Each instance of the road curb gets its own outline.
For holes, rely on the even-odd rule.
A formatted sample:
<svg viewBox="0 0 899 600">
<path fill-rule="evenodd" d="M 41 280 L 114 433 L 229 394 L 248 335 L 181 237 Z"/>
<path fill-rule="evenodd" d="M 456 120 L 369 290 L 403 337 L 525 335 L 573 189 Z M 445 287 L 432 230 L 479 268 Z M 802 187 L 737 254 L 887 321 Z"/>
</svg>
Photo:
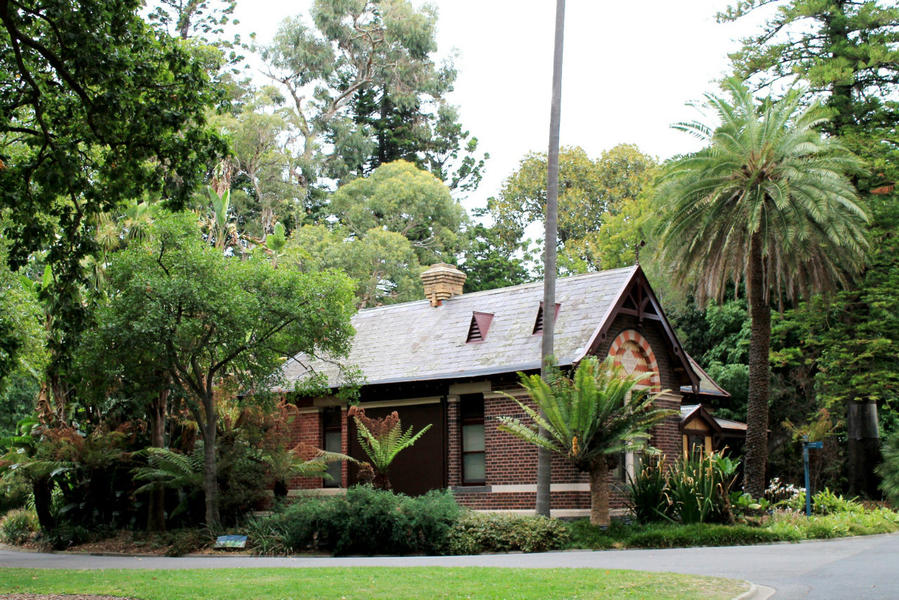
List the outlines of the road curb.
<svg viewBox="0 0 899 600">
<path fill-rule="evenodd" d="M 766 600 L 775 594 L 776 590 L 772 588 L 755 584 L 747 581 L 750 586 L 750 589 L 733 599 L 736 600 Z"/>
</svg>

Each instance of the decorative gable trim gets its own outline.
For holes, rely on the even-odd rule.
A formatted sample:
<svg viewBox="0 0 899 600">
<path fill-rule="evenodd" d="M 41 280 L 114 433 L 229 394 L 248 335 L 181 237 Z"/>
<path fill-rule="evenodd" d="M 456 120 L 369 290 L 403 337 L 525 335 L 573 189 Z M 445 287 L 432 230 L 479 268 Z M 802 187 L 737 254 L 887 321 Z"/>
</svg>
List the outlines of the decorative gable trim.
<svg viewBox="0 0 899 600">
<path fill-rule="evenodd" d="M 610 329 L 617 315 L 624 314 L 636 317 L 641 324 L 645 320 L 653 320 L 659 323 L 668 339 L 672 352 L 689 379 L 693 393 L 699 393 L 699 379 L 665 315 L 640 266 L 635 264 L 630 278 L 622 288 L 616 300 L 610 307 L 599 326 L 592 335 L 582 354 L 573 361 L 575 365 L 588 355 L 595 354 L 606 339 Z"/>
<path fill-rule="evenodd" d="M 622 368 L 631 375 L 645 377 L 637 383 L 650 387 L 652 391 L 657 392 L 661 391 L 661 385 L 658 362 L 649 342 L 644 336 L 634 329 L 628 329 L 621 332 L 612 343 L 608 354 L 613 360 L 615 365 Z"/>
<path fill-rule="evenodd" d="M 490 326 L 492 322 L 494 314 L 474 311 L 470 323 L 466 343 L 479 343 L 485 340 Z"/>
</svg>

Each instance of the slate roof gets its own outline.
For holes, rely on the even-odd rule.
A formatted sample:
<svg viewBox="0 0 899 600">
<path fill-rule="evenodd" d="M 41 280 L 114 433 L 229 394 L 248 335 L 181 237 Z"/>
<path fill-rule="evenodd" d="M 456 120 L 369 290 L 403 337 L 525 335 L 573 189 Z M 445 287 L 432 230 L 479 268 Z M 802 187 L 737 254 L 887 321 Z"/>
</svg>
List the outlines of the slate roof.
<svg viewBox="0 0 899 600">
<path fill-rule="evenodd" d="M 729 398 L 731 395 L 714 381 L 702 367 L 689 355 L 687 355 L 690 365 L 698 376 L 699 380 L 699 392 L 701 395 L 722 397 Z M 681 386 L 681 392 L 685 394 L 691 393 L 691 386 Z"/>
<path fill-rule="evenodd" d="M 349 356 L 340 362 L 360 368 L 368 385 L 412 381 L 453 379 L 527 370 L 540 368 L 541 336 L 532 334 L 543 293 L 543 281 L 456 296 L 433 308 L 426 299 L 362 310 L 351 319 L 356 333 Z M 592 337 L 606 319 L 638 267 L 617 269 L 557 279 L 556 300 L 560 305 L 555 327 L 555 354 L 560 365 L 572 364 L 583 358 Z M 340 374 L 337 364 L 299 355 L 285 364 L 283 373 L 290 384 L 307 377 L 311 369 L 328 377 L 329 386 L 340 387 Z M 483 342 L 466 343 L 472 316 L 475 311 L 494 315 Z"/>
</svg>

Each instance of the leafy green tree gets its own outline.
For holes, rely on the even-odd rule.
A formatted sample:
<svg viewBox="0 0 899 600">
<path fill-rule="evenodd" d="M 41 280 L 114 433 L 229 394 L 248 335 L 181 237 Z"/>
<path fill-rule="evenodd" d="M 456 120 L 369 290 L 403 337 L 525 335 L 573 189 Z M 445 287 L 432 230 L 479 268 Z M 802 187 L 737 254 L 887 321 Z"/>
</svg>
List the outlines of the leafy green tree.
<svg viewBox="0 0 899 600">
<path fill-rule="evenodd" d="M 707 95 L 707 103 L 722 123 L 715 129 L 695 121 L 676 126 L 707 141 L 707 148 L 672 162 L 668 167 L 657 197 L 668 206 L 662 247 L 676 267 L 676 274 L 684 283 L 695 281 L 697 300 L 722 296 L 728 284 L 745 278 L 751 327 L 749 353 L 749 385 L 744 489 L 757 498 L 765 488 L 770 367 L 771 302 L 783 294 L 794 297 L 801 292 L 817 291 L 847 282 L 846 272 L 857 271 L 864 257 L 866 213 L 857 205 L 857 193 L 845 173 L 856 168 L 859 162 L 834 139 L 822 136 L 819 129 L 826 120 L 827 110 L 817 103 L 801 111 L 799 97 L 795 92 L 779 102 L 767 101 L 758 106 L 746 88 L 733 81 L 726 83 L 732 100 Z"/>
<path fill-rule="evenodd" d="M 306 225 L 294 231 L 287 242 L 283 262 L 293 265 L 304 271 L 315 271 L 328 268 L 341 270 L 355 282 L 356 306 L 362 308 L 420 299 L 424 296 L 419 275 L 421 267 L 412 244 L 401 234 L 373 227 L 362 237 L 357 237 L 342 228 L 330 229 L 323 225 Z"/>
<path fill-rule="evenodd" d="M 566 458 L 573 466 L 590 474 L 591 504 L 590 524 L 609 526 L 609 463 L 618 453 L 638 451 L 646 447 L 652 426 L 669 416 L 670 411 L 653 408 L 655 397 L 639 386 L 641 379 L 627 376 L 607 362 L 600 363 L 594 356 L 581 361 L 571 380 L 555 369 L 545 380 L 538 375 L 521 375 L 521 383 L 539 411 L 513 398 L 531 421 L 543 430 L 540 434 L 535 426 L 510 417 L 499 417 L 500 429 Z"/>
<path fill-rule="evenodd" d="M 394 411 L 385 417 L 379 419 L 365 416 L 364 408 L 357 406 L 352 406 L 348 413 L 354 420 L 360 445 L 371 462 L 374 473 L 374 486 L 380 489 L 391 489 L 391 484 L 389 478 L 389 468 L 396 456 L 402 451 L 410 447 L 432 427 L 430 423 L 414 434 L 412 425 L 404 432 L 397 412 Z"/>
<path fill-rule="evenodd" d="M 718 16 L 719 22 L 734 21 L 759 8 L 776 9 L 757 34 L 742 40 L 743 48 L 731 55 L 736 77 L 751 80 L 758 88 L 773 87 L 801 79 L 810 86 L 810 93 L 823 95 L 827 105 L 834 110 L 833 120 L 826 126 L 834 133 L 845 135 L 851 130 L 892 129 L 897 123 L 896 86 L 899 82 L 899 7 L 874 0 L 740 0 Z"/>
<path fill-rule="evenodd" d="M 208 526 L 218 523 L 216 459 L 217 396 L 240 391 L 260 397 L 276 381 L 283 358 L 302 352 L 312 354 L 324 350 L 338 355 L 346 352 L 351 332 L 348 320 L 353 310 L 350 285 L 345 277 L 329 272 L 304 274 L 288 269 L 276 269 L 266 261 L 231 259 L 202 241 L 193 215 L 172 215 L 155 221 L 151 238 L 139 245 L 134 245 L 113 257 L 109 269 L 109 291 L 107 299 L 98 309 L 98 334 L 105 342 L 108 356 L 123 356 L 140 348 L 140 353 L 152 359 L 147 366 L 153 373 L 161 368 L 176 392 L 185 399 L 204 441 L 204 474 L 205 516 Z"/>
<path fill-rule="evenodd" d="M 528 256 L 526 250 L 523 257 L 516 256 L 516 251 L 503 244 L 495 228 L 476 223 L 464 231 L 467 242 L 464 247 L 462 269 L 467 276 L 464 287 L 470 292 L 486 290 L 510 286 L 528 282 L 531 279 L 526 267 Z"/>
<path fill-rule="evenodd" d="M 443 183 L 431 174 L 406 161 L 400 160 L 379 166 L 368 177 L 356 179 L 340 187 L 332 196 L 330 208 L 340 224 L 354 236 L 362 237 L 374 227 L 397 233 L 408 239 L 413 246 L 421 263 L 428 264 L 451 259 L 460 244 L 459 233 L 465 218 L 465 211 Z"/>
<path fill-rule="evenodd" d="M 477 141 L 459 126 L 456 111 L 446 103 L 445 96 L 451 89 L 456 74 L 451 65 L 437 67 L 430 56 L 436 51 L 436 12 L 430 5 L 417 9 L 407 0 L 350 0 L 339 2 L 316 0 L 311 10 L 311 26 L 298 17 L 284 21 L 273 43 L 262 52 L 272 79 L 284 88 L 291 104 L 286 117 L 296 131 L 302 185 L 308 189 L 323 177 L 344 180 L 369 172 L 381 164 L 403 158 L 429 170 L 455 189 L 468 189 L 477 186 L 483 161 L 475 157 Z"/>
<path fill-rule="evenodd" d="M 47 310 L 51 359 L 46 380 L 56 403 L 64 403 L 72 390 L 64 375 L 86 317 L 87 307 L 82 296 L 85 279 L 83 260 L 96 252 L 95 217 L 147 194 L 172 206 L 183 206 L 205 175 L 207 164 L 226 151 L 223 142 L 205 127 L 205 112 L 220 99 L 207 74 L 208 61 L 173 39 L 150 28 L 140 16 L 140 0 L 84 0 L 74 10 L 71 2 L 60 0 L 28 0 L 0 4 L 0 141 L 0 210 L 5 211 L 4 235 L 11 243 L 7 262 L 15 269 L 26 264 L 33 253 L 44 250 L 52 274 L 50 285 L 42 286 L 41 296 Z"/>
<path fill-rule="evenodd" d="M 647 202 L 637 203 L 643 189 L 652 180 L 655 161 L 631 145 L 620 145 L 602 154 L 597 160 L 592 159 L 579 147 L 562 147 L 560 154 L 558 238 L 561 265 L 573 271 L 609 268 L 613 265 L 618 266 L 622 249 L 634 244 L 632 239 L 640 235 L 638 227 L 643 224 Z M 546 197 L 546 154 L 530 153 L 522 160 L 517 171 L 507 179 L 498 197 L 488 200 L 488 209 L 494 220 L 498 236 L 508 248 L 519 248 L 528 225 L 535 221 L 542 221 Z M 618 233 L 622 238 L 612 241 L 617 232 L 610 229 L 603 233 L 604 222 L 619 215 L 615 226 L 627 225 L 627 233 Z M 633 251 L 631 247 L 631 255 L 626 264 L 633 264 Z"/>
<path fill-rule="evenodd" d="M 229 161 L 234 167 L 231 184 L 232 207 L 241 230 L 264 241 L 273 230 L 276 221 L 286 222 L 291 229 L 304 220 L 307 207 L 302 198 L 296 198 L 297 183 L 295 158 L 289 147 L 290 126 L 282 113 L 276 110 L 281 95 L 273 88 L 267 87 L 260 90 L 246 92 L 249 97 L 235 114 L 229 113 L 213 116 L 210 123 L 231 143 L 231 155 Z"/>
<path fill-rule="evenodd" d="M 197 39 L 208 43 L 211 38 L 221 35 L 224 31 L 223 27 L 228 24 L 236 6 L 236 0 L 153 0 L 151 4 L 152 8 L 150 19 L 165 27 L 170 35 L 184 39 Z"/>
<path fill-rule="evenodd" d="M 889 319 L 883 290 L 891 285 L 892 256 L 891 227 L 890 205 L 896 179 L 894 141 L 899 109 L 895 92 L 899 77 L 899 7 L 869 0 L 854 2 L 842 0 L 781 0 L 770 2 L 738 2 L 718 18 L 732 21 L 762 6 L 777 7 L 758 35 L 745 39 L 743 48 L 732 56 L 737 76 L 748 78 L 753 86 L 774 88 L 791 79 L 802 80 L 808 87 L 807 96 L 823 98 L 834 116 L 824 129 L 841 136 L 847 146 L 865 161 L 870 174 L 854 176 L 854 182 L 872 211 L 867 262 L 858 290 L 810 301 L 793 312 L 785 325 L 797 342 L 788 342 L 777 360 L 797 377 L 797 387 L 808 388 L 816 407 L 834 410 L 834 398 L 844 398 L 848 433 L 848 477 L 850 493 L 877 495 L 876 483 L 871 466 L 879 461 L 878 405 L 882 411 L 881 422 L 890 423 L 892 369 L 881 358 L 898 339 Z M 833 343 L 832 351 L 822 352 L 822 330 Z M 870 388 L 871 394 L 864 393 L 863 380 L 883 382 Z M 826 325 L 815 311 L 824 311 Z M 868 294 L 868 284 L 876 288 Z"/>
</svg>

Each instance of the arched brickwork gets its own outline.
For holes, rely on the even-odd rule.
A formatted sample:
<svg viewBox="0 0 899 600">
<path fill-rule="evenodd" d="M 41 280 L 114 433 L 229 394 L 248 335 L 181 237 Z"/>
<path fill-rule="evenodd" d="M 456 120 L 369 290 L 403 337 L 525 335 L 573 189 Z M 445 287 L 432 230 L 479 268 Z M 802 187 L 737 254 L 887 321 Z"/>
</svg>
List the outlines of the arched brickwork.
<svg viewBox="0 0 899 600">
<path fill-rule="evenodd" d="M 661 385 L 658 362 L 654 353 L 648 341 L 642 334 L 633 329 L 625 329 L 613 341 L 610 347 L 609 356 L 612 356 L 615 364 L 621 367 L 629 374 L 651 373 L 644 382 L 655 392 L 661 391 Z"/>
</svg>

